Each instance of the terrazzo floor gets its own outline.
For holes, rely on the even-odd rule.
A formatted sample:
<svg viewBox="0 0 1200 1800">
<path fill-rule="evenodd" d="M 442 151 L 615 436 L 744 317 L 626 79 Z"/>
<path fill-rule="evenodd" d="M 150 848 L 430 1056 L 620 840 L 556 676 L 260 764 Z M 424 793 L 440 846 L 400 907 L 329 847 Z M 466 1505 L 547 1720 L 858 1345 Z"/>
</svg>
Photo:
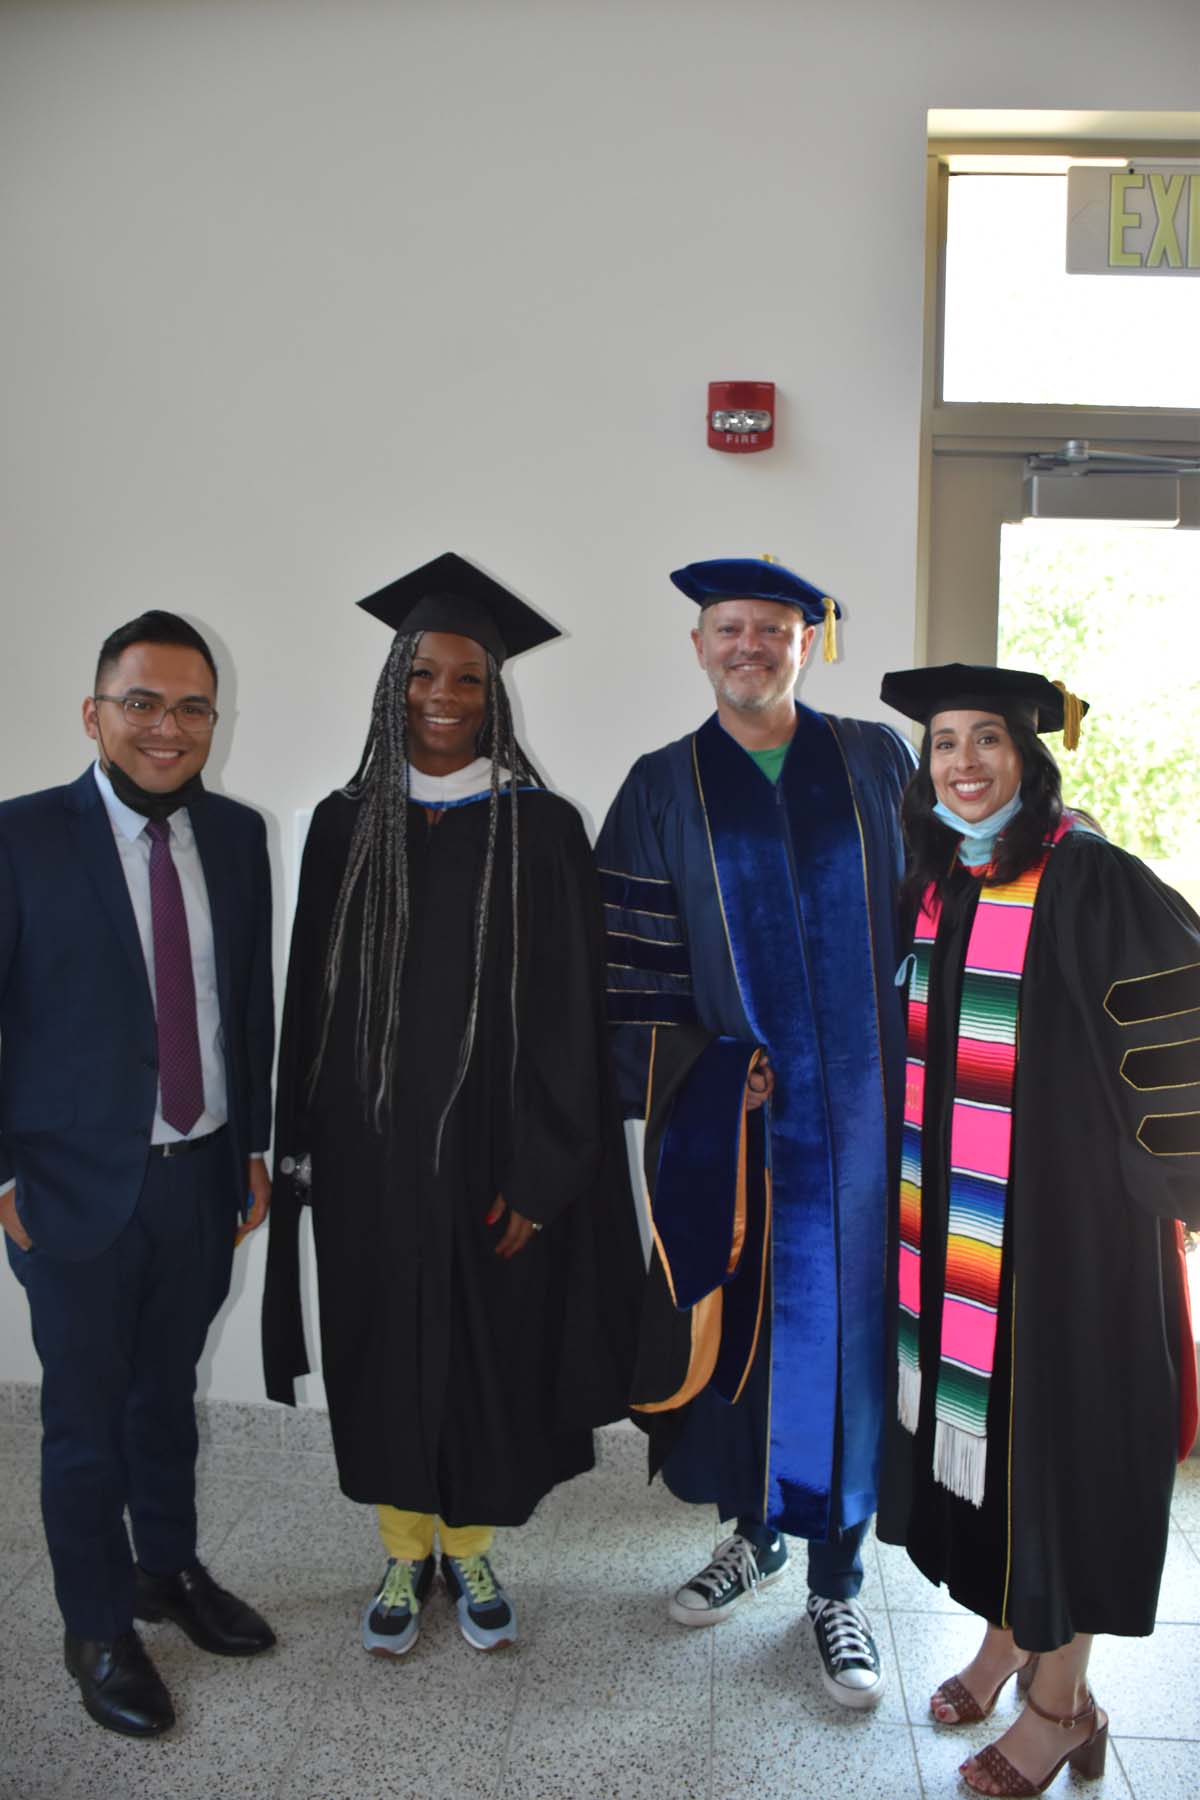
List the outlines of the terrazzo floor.
<svg viewBox="0 0 1200 1800">
<path fill-rule="evenodd" d="M 168 1737 L 145 1745 L 111 1736 L 89 1722 L 61 1662 L 61 1635 L 38 1518 L 36 1391 L 14 1386 L 0 1393 L 0 1788 L 4 1800 L 469 1800 L 888 1800 L 964 1794 L 955 1772 L 964 1755 L 1003 1729 L 1015 1703 L 1008 1692 L 989 1726 L 947 1732 L 928 1723 L 928 1692 L 971 1654 L 977 1625 L 914 1571 L 900 1551 L 870 1542 L 864 1595 L 885 1658 L 888 1686 L 874 1714 L 850 1715 L 825 1699 L 801 1616 L 805 1585 L 799 1556 L 784 1578 L 718 1630 L 683 1632 L 665 1614 L 668 1591 L 705 1561 L 715 1539 L 709 1517 L 645 1485 L 642 1440 L 629 1426 L 601 1433 L 597 1471 L 554 1494 L 524 1530 L 499 1535 L 494 1560 L 518 1604 L 521 1644 L 486 1658 L 461 1641 L 442 1589 L 435 1589 L 417 1648 L 399 1664 L 369 1658 L 358 1646 L 358 1617 L 383 1564 L 371 1515 L 339 1496 L 323 1414 L 262 1407 L 215 1407 L 207 1419 L 200 1474 L 201 1553 L 222 1582 L 258 1604 L 277 1628 L 279 1649 L 250 1664 L 207 1658 L 168 1624 L 142 1630 L 175 1701 L 179 1723 Z M 1157 1633 L 1152 1640 L 1100 1640 L 1093 1658 L 1094 1689 L 1114 1716 L 1108 1770 L 1097 1784 L 1062 1776 L 1053 1791 L 1096 1799 L 1195 1800 L 1200 1783 L 1200 1462 L 1181 1470 Z"/>
</svg>

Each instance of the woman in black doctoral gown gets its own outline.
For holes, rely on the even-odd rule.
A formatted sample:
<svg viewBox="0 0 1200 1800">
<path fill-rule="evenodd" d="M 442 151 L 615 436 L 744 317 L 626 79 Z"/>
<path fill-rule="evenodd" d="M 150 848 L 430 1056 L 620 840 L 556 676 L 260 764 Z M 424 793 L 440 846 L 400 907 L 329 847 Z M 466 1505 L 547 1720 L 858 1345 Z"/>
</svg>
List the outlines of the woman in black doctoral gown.
<svg viewBox="0 0 1200 1800">
<path fill-rule="evenodd" d="M 554 1484 L 593 1466 L 592 1427 L 624 1415 L 643 1268 L 604 1036 L 600 909 L 587 839 L 575 808 L 542 787 L 515 738 L 499 667 L 505 656 L 557 635 L 535 612 L 452 553 L 362 603 L 398 631 L 377 690 L 371 732 L 357 776 L 316 808 L 306 846 L 289 965 L 279 1076 L 275 1191 L 263 1322 L 268 1393 L 287 1402 L 307 1362 L 299 1307 L 299 1206 L 311 1202 L 319 1284 L 323 1369 L 341 1485 L 350 1498 L 377 1505 L 389 1563 L 362 1620 L 365 1648 L 398 1656 L 412 1648 L 434 1577 L 434 1528 L 441 1534 L 442 1570 L 467 1642 L 489 1650 L 516 1638 L 515 1610 L 487 1560 L 494 1526 L 521 1526 Z"/>
<path fill-rule="evenodd" d="M 969 1786 L 992 1796 L 1039 1793 L 1068 1759 L 1081 1775 L 1102 1773 L 1108 1723 L 1090 1696 L 1086 1674 L 1092 1634 L 1152 1632 L 1176 1460 L 1195 1433 L 1195 1369 L 1177 1220 L 1200 1222 L 1200 922 L 1177 894 L 1062 804 L 1058 769 L 1037 733 L 1062 729 L 1079 702 L 1037 675 L 955 665 L 887 675 L 882 698 L 926 727 L 925 747 L 904 801 L 909 896 L 919 916 L 909 991 L 909 1054 L 900 1225 L 894 1261 L 895 1392 L 876 1529 L 988 1624 L 978 1654 L 931 1697 L 933 1718 L 949 1726 L 984 1719 L 1014 1673 L 1028 1703 L 1008 1732 L 962 1766 Z"/>
</svg>

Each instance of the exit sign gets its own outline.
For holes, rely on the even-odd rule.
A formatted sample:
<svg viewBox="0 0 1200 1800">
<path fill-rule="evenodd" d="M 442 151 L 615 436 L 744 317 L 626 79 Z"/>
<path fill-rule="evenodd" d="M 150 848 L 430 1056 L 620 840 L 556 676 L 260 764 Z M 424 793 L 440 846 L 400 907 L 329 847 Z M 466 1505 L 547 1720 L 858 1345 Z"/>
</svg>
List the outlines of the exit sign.
<svg viewBox="0 0 1200 1800">
<path fill-rule="evenodd" d="M 1123 169 L 1072 166 L 1068 172 L 1068 209 L 1066 263 L 1067 273 L 1172 276 L 1200 275 L 1200 161 L 1191 166 L 1149 165 Z"/>
</svg>

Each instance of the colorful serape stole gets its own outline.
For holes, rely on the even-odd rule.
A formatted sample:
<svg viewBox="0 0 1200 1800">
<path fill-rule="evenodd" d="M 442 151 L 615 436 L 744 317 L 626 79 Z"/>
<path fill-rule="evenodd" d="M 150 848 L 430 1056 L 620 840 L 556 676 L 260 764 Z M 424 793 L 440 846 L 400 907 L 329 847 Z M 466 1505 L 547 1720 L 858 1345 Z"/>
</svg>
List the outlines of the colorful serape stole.
<svg viewBox="0 0 1200 1800">
<path fill-rule="evenodd" d="M 935 1407 L 934 1476 L 944 1487 L 979 1507 L 985 1490 L 987 1397 L 993 1369 L 1012 1133 L 1012 1105 L 1017 1053 L 1020 986 L 1038 887 L 1053 847 L 1072 826 L 1071 815 L 1064 815 L 1038 862 L 1010 884 L 982 887 L 967 946 L 960 1006 L 951 1131 L 949 1208 L 940 1351 Z M 934 884 L 924 894 L 917 922 L 908 990 L 908 1047 L 901 1169 L 899 1281 L 899 1418 L 911 1433 L 917 1428 L 921 1390 L 919 1357 L 922 1137 L 930 965 L 941 909 Z"/>
</svg>

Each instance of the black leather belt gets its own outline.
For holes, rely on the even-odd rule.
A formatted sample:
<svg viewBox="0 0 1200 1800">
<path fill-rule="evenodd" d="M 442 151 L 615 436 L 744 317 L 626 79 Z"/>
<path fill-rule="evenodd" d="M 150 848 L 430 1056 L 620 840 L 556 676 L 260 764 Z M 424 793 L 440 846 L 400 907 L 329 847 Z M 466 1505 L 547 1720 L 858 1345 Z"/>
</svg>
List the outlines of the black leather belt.
<svg viewBox="0 0 1200 1800">
<path fill-rule="evenodd" d="M 150 1145 L 151 1154 L 166 1158 L 171 1158 L 189 1154 L 212 1145 L 223 1135 L 227 1128 L 223 1126 L 214 1131 L 197 1138 L 182 1139 L 177 1141 Z"/>
</svg>

